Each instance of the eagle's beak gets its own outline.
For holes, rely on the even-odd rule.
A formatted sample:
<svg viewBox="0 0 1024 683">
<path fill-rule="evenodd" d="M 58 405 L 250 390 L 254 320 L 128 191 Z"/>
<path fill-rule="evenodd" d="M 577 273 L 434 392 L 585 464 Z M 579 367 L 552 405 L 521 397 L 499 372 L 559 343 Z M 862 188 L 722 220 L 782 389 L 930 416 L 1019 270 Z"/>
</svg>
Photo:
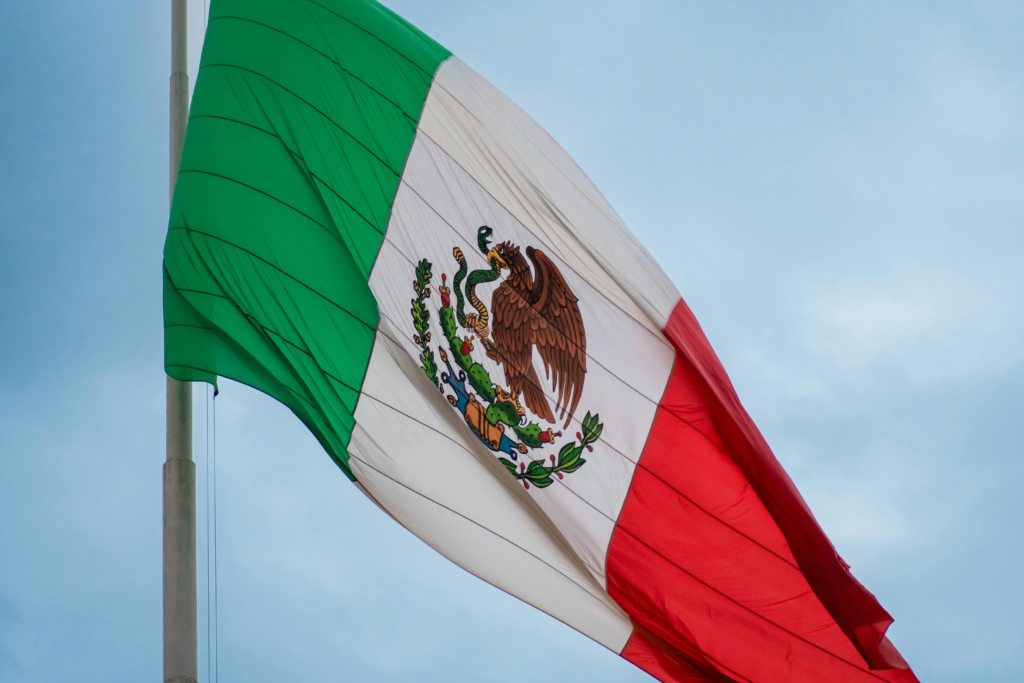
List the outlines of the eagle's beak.
<svg viewBox="0 0 1024 683">
<path fill-rule="evenodd" d="M 497 262 L 499 269 L 504 268 L 508 269 L 508 266 L 504 259 L 498 253 L 497 249 L 492 249 L 486 254 L 488 262 L 495 261 Z"/>
</svg>

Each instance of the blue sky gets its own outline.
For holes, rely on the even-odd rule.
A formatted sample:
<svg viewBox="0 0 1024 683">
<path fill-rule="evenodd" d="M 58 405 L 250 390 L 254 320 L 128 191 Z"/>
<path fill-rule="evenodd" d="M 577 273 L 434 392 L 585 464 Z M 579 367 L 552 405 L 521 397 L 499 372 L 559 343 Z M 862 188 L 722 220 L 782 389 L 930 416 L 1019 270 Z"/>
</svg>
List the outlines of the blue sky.
<svg viewBox="0 0 1024 683">
<path fill-rule="evenodd" d="M 582 165 L 668 272 L 706 329 L 748 409 L 852 569 L 897 619 L 890 634 L 924 681 L 1024 681 L 1024 458 L 1024 5 L 1012 2 L 633 2 L 600 0 L 496 3 L 395 0 L 390 5 L 469 63 L 537 118 Z M 167 99 L 169 32 L 167 3 L 38 1 L 0 3 L 0 560 L 0 681 L 159 680 L 161 669 L 161 470 L 164 439 L 160 263 L 167 208 Z M 470 576 L 431 551 L 361 498 L 292 416 L 264 396 L 228 383 L 217 400 L 219 612 L 219 671 L 224 680 L 495 681 L 642 681 L 650 679 L 585 638 Z M 206 467 L 206 399 L 200 388 L 196 402 L 196 453 L 201 476 Z M 205 538 L 201 538 L 201 670 L 206 681 Z M 193 68 L 200 50 L 202 2 L 192 1 Z M 204 529 L 205 478 L 198 491 Z"/>
</svg>

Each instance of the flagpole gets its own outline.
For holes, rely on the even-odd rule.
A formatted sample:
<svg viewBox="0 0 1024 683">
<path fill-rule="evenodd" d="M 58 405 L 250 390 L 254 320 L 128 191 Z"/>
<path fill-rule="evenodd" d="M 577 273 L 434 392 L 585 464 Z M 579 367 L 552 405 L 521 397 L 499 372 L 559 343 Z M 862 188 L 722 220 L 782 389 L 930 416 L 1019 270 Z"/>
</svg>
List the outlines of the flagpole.
<svg viewBox="0 0 1024 683">
<path fill-rule="evenodd" d="M 198 683 L 197 632 L 196 521 L 195 464 L 192 457 L 192 385 L 187 382 L 180 382 L 168 376 L 166 380 L 166 460 L 163 470 L 163 665 L 165 683 Z M 185 135 L 189 104 L 189 85 L 187 71 L 187 0 L 171 0 L 172 29 L 171 37 L 170 118 L 170 192 L 172 199 Z"/>
</svg>

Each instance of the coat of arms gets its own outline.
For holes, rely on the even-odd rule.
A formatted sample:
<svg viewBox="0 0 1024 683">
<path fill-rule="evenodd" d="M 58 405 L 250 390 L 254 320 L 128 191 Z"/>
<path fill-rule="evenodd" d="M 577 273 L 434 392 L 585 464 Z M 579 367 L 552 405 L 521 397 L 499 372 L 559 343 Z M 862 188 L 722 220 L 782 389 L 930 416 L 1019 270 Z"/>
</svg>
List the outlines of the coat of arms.
<svg viewBox="0 0 1024 683">
<path fill-rule="evenodd" d="M 491 247 L 492 228 L 482 225 L 477 232 L 478 247 L 488 267 L 471 271 L 465 255 L 457 246 L 452 251 L 458 267 L 449 289 L 446 273 L 441 274 L 439 324 L 445 342 L 435 346 L 444 369 L 439 371 L 432 344 L 430 312 L 426 302 L 431 296 L 432 264 L 424 258 L 416 266 L 411 314 L 422 369 L 464 418 L 471 431 L 491 450 L 503 454 L 498 458 L 524 486 L 546 487 L 584 465 L 583 450 L 591 451 L 603 428 L 598 415 L 585 414 L 575 438 L 558 447 L 564 429 L 570 425 L 581 397 L 586 374 L 586 336 L 578 301 L 555 264 L 541 250 L 526 246 L 525 256 L 518 246 L 507 241 Z M 473 358 L 478 346 L 504 373 L 504 384 L 494 381 L 486 368 Z M 476 295 L 477 286 L 502 280 L 492 294 L 489 309 Z M 546 370 L 544 385 L 534 365 L 535 351 Z M 553 408 L 544 388 L 548 382 L 556 399 Z M 541 458 L 529 458 L 531 451 L 541 451 Z M 543 454 L 548 448 L 558 453 Z"/>
</svg>

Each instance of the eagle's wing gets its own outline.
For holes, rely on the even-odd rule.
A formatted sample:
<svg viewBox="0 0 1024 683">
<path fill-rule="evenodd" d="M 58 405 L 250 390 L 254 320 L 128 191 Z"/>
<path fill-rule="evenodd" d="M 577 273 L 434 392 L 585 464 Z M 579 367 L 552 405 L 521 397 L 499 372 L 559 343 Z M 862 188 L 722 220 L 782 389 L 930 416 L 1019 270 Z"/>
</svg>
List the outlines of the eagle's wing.
<svg viewBox="0 0 1024 683">
<path fill-rule="evenodd" d="M 566 416 L 565 427 L 569 423 L 581 397 L 586 371 L 586 337 L 577 297 L 572 292 L 555 264 L 542 251 L 527 247 L 526 252 L 536 269 L 530 320 L 530 340 L 535 344 L 557 397 L 556 411 L 560 410 L 560 416 Z"/>
<path fill-rule="evenodd" d="M 555 419 L 532 362 L 531 319 L 535 314 L 528 301 L 507 282 L 503 282 L 493 293 L 491 307 L 494 354 L 488 354 L 503 366 L 507 385 L 512 392 L 521 395 L 527 408 L 540 418 L 553 423 Z"/>
</svg>

